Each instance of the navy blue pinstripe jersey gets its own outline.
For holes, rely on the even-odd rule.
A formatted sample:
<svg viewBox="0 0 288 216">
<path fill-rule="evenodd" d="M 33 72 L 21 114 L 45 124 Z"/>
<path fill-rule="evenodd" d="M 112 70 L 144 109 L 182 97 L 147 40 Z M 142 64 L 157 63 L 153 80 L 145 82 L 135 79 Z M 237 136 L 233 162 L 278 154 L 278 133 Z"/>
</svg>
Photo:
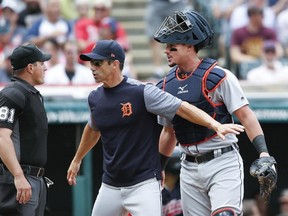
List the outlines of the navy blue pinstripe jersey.
<svg viewBox="0 0 288 216">
<path fill-rule="evenodd" d="M 157 115 L 162 115 L 172 119 L 180 105 L 181 101 L 169 94 L 164 92 L 151 84 L 144 84 L 138 81 L 124 77 L 124 79 L 118 86 L 111 88 L 105 88 L 102 86 L 91 92 L 88 98 L 91 114 L 91 118 L 90 123 L 93 128 L 100 131 L 103 146 L 104 162 L 104 167 L 103 182 L 116 187 L 127 186 L 133 185 L 145 180 L 155 177 L 160 180 L 161 174 L 158 145 L 160 128 L 157 122 Z"/>
</svg>

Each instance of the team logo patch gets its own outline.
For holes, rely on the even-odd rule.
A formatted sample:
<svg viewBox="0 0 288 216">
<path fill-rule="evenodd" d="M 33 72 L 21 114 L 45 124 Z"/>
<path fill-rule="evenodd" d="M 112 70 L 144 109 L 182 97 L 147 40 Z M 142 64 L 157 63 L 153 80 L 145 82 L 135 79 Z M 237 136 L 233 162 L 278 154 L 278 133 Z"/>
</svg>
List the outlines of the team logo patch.
<svg viewBox="0 0 288 216">
<path fill-rule="evenodd" d="M 133 111 L 132 110 L 132 104 L 129 102 L 125 103 L 121 103 L 122 118 L 123 117 L 132 115 Z"/>
</svg>

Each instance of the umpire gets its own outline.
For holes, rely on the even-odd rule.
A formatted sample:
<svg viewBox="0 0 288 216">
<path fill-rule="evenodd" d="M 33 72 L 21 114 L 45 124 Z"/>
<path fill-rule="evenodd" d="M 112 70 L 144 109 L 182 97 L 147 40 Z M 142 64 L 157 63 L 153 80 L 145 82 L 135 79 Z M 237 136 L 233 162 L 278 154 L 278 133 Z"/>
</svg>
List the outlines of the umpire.
<svg viewBox="0 0 288 216">
<path fill-rule="evenodd" d="M 47 190 L 44 178 L 44 169 L 47 159 L 47 145 L 48 123 L 45 109 L 43 103 L 42 96 L 34 86 L 39 85 L 44 83 L 44 74 L 47 69 L 44 62 L 50 59 L 51 55 L 42 53 L 35 45 L 31 44 L 16 47 L 11 56 L 11 63 L 13 70 L 13 75 L 10 84 L 1 90 L 0 95 L 0 192 L 0 216 L 8 215 L 19 216 L 43 216 L 46 202 L 46 196 Z"/>
</svg>

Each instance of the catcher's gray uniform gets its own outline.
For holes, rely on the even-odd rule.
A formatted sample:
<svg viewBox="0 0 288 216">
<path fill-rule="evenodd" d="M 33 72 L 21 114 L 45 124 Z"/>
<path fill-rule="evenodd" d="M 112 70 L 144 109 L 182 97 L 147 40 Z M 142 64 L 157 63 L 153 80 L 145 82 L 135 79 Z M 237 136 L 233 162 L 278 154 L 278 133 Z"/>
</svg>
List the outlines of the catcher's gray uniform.
<svg viewBox="0 0 288 216">
<path fill-rule="evenodd" d="M 213 59 L 205 58 L 201 60 L 197 53 L 201 49 L 212 44 L 214 33 L 206 19 L 196 11 L 187 10 L 185 11 L 176 11 L 173 15 L 166 17 L 157 31 L 154 35 L 155 40 L 166 45 L 164 53 L 166 54 L 169 66 L 173 67 L 163 80 L 159 82 L 157 86 L 185 101 L 197 106 L 212 116 L 221 123 L 233 123 L 232 114 L 236 116 L 244 127 L 247 135 L 261 158 L 265 156 L 267 160 L 261 160 L 253 173 L 258 177 L 259 183 L 264 180 L 258 176 L 272 176 L 269 178 L 265 178 L 265 182 L 273 188 L 276 170 L 272 167 L 275 163 L 269 155 L 262 129 L 253 111 L 249 108 L 247 100 L 236 77 L 229 71 L 216 66 L 217 62 Z M 243 185 L 243 163 L 237 149 L 237 137 L 229 133 L 224 141 L 218 138 L 215 133 L 207 129 L 188 122 L 176 115 L 171 122 L 159 118 L 159 123 L 165 126 L 162 131 L 160 139 L 160 152 L 165 156 L 171 155 L 171 146 L 175 145 L 177 139 L 181 146 L 183 153 L 181 175 L 181 195 L 184 216 L 204 216 L 221 216 L 225 215 L 229 216 L 242 215 Z M 170 128 L 172 121 L 174 131 Z M 264 190 L 269 194 L 270 190 Z"/>
<path fill-rule="evenodd" d="M 211 214 L 211 209 L 214 213 L 219 209 L 225 207 L 231 207 L 239 215 L 242 211 L 242 202 L 244 191 L 243 181 L 244 175 L 243 164 L 242 159 L 238 151 L 237 138 L 234 134 L 228 134 L 224 141 L 217 137 L 197 145 L 187 146 L 180 145 L 180 149 L 185 154 L 182 154 L 182 166 L 180 175 L 181 185 L 181 196 L 184 215 L 202 216 Z M 230 71 L 225 70 L 227 77 L 214 92 L 208 94 L 209 96 L 215 104 L 222 102 L 224 102 L 230 114 L 241 107 L 248 105 L 248 101 L 243 92 L 236 77 L 230 72 Z M 190 162 L 186 160 L 186 154 L 195 156 L 205 154 L 204 153 L 214 151 L 215 158 L 204 163 Z M 164 126 L 168 126 L 172 124 L 169 120 L 159 116 L 158 122 Z M 228 149 L 228 152 L 222 153 L 220 149 Z"/>
</svg>

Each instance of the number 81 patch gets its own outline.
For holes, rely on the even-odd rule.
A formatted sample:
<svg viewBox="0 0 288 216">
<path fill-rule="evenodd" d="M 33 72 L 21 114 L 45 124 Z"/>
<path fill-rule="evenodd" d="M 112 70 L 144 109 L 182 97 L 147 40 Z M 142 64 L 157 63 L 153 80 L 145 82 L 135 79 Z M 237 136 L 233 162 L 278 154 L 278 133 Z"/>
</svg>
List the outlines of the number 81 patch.
<svg viewBox="0 0 288 216">
<path fill-rule="evenodd" d="M 0 106 L 0 121 L 7 121 L 8 123 L 12 123 L 14 122 L 14 118 L 15 110 L 14 108 L 10 109 L 6 106 L 2 106 L 1 108 Z"/>
</svg>

